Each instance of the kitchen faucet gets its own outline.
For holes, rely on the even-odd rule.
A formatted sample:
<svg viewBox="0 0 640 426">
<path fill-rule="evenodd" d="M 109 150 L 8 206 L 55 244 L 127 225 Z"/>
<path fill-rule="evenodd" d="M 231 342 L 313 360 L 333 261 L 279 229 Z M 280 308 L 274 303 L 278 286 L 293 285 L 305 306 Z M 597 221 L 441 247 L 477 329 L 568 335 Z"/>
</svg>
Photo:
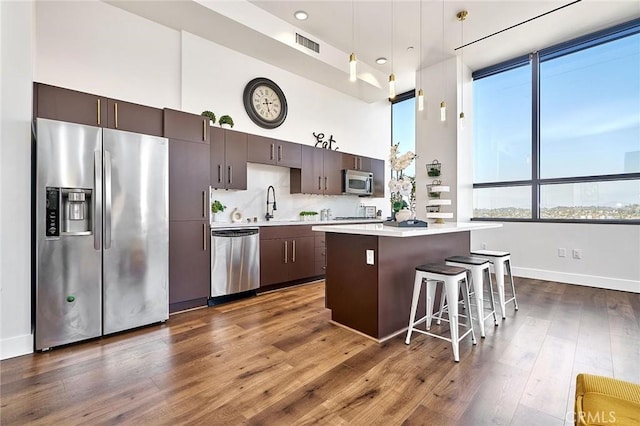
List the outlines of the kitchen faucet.
<svg viewBox="0 0 640 426">
<path fill-rule="evenodd" d="M 269 186 L 267 190 L 267 211 L 265 215 L 265 218 L 267 221 L 274 217 L 273 212 L 277 209 L 276 204 L 275 189 L 273 186 Z M 269 196 L 270 190 L 272 190 L 273 196 L 273 202 L 268 201 L 270 200 Z M 270 203 L 272 206 L 272 210 L 270 215 L 269 211 L 269 207 Z"/>
</svg>

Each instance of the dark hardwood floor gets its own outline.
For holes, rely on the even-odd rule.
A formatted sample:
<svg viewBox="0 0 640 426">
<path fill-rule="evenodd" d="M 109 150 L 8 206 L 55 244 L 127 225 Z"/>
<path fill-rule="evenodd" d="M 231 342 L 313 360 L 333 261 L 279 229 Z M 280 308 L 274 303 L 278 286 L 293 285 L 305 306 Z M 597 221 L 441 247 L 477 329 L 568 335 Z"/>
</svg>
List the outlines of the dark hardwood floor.
<svg viewBox="0 0 640 426">
<path fill-rule="evenodd" d="M 560 425 L 573 423 L 572 414 L 576 374 L 582 372 L 601 374 L 640 383 L 640 295 L 520 278 L 515 280 L 520 310 L 515 312 L 511 303 L 508 315 L 495 329 L 487 320 L 487 336 L 474 347 L 467 338 L 461 345 L 460 363 L 454 363 L 449 343 L 418 334 L 407 347 L 403 335 L 380 344 L 328 323 L 329 313 L 324 307 L 324 284 L 318 283 L 275 292 L 234 303 L 177 314 L 164 324 L 1 362 L 1 425 L 26 424 L 68 425 L 83 424 L 222 424 L 289 425 L 293 424 L 416 425 Z"/>
</svg>

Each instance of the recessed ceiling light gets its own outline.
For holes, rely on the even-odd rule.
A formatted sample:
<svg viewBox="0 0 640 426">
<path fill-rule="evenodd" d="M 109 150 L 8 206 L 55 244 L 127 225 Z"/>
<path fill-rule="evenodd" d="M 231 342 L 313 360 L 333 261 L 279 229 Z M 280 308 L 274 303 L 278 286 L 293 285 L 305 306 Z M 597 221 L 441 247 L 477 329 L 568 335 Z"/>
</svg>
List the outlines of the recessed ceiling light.
<svg viewBox="0 0 640 426">
<path fill-rule="evenodd" d="M 376 63 L 380 65 L 385 64 L 387 61 L 387 59 L 383 57 L 381 57 L 376 59 Z"/>
<path fill-rule="evenodd" d="M 304 11 L 300 10 L 301 11 L 296 11 L 294 14 L 295 18 L 302 21 L 307 19 L 308 18 L 308 14 Z"/>
</svg>

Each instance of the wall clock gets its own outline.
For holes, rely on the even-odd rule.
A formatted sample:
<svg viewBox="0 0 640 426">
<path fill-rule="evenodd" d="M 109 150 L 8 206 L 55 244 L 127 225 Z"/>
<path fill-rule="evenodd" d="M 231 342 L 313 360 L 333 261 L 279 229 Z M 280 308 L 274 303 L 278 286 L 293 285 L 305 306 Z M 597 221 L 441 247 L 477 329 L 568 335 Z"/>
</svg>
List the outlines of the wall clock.
<svg viewBox="0 0 640 426">
<path fill-rule="evenodd" d="M 272 129 L 278 127 L 285 121 L 287 114 L 287 102 L 283 92 L 277 84 L 266 78 L 255 78 L 246 85 L 243 95 L 243 101 L 246 112 L 253 122 L 259 126 L 268 129 Z"/>
</svg>

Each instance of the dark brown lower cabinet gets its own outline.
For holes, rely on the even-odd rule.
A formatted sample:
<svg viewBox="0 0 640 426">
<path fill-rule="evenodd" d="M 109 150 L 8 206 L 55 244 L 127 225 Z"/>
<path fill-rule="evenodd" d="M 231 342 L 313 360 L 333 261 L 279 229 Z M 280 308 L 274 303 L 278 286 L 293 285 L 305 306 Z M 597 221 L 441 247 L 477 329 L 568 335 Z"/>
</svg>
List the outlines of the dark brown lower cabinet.
<svg viewBox="0 0 640 426">
<path fill-rule="evenodd" d="M 288 264 L 284 262 L 287 249 L 284 243 L 288 241 L 287 239 L 274 239 L 262 240 L 260 243 L 260 287 L 280 283 L 288 281 Z"/>
<path fill-rule="evenodd" d="M 200 306 L 206 306 L 208 297 L 210 293 L 210 234 L 208 221 L 170 221 L 169 226 L 169 311 L 174 312 Z"/>
<path fill-rule="evenodd" d="M 314 237 L 310 236 L 311 237 L 299 237 L 290 240 L 291 247 L 291 251 L 289 259 L 289 281 L 298 280 L 310 277 L 314 275 L 315 265 L 315 256 Z"/>
<path fill-rule="evenodd" d="M 260 256 L 260 286 L 262 287 L 302 280 L 318 275 L 315 268 L 315 238 L 311 226 L 299 225 L 285 226 L 261 227 Z"/>
</svg>

